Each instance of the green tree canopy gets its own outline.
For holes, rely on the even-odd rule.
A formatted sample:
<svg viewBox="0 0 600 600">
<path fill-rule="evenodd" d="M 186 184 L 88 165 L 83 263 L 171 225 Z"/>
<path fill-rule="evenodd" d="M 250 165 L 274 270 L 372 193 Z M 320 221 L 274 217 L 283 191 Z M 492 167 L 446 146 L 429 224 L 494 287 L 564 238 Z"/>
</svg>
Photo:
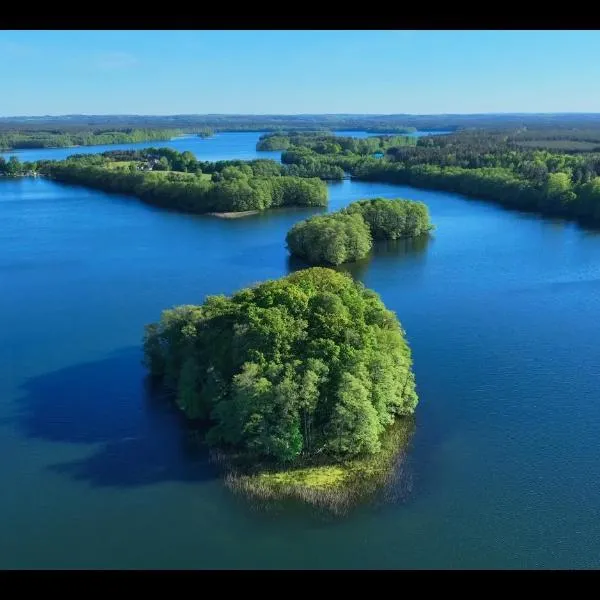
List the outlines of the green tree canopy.
<svg viewBox="0 0 600 600">
<path fill-rule="evenodd" d="M 178 404 L 189 418 L 204 418 L 209 424 L 207 439 L 211 444 L 233 449 L 248 456 L 288 462 L 302 456 L 322 455 L 339 458 L 378 453 L 382 432 L 400 415 L 412 414 L 417 403 L 411 356 L 403 331 L 394 313 L 386 309 L 378 295 L 343 274 L 324 268 L 312 268 L 240 291 L 230 297 L 212 295 L 200 306 L 182 306 L 164 311 L 159 322 L 147 326 L 144 344 L 146 363 L 151 373 L 175 393 Z"/>
<path fill-rule="evenodd" d="M 428 208 L 424 203 L 398 199 L 392 200 L 378 198 L 354 202 L 339 212 L 311 217 L 294 225 L 287 234 L 286 241 L 290 252 L 312 264 L 322 264 L 335 265 L 360 259 L 366 256 L 372 248 L 373 240 L 393 240 L 403 237 L 414 237 L 426 234 L 434 227 L 430 224 Z"/>
</svg>

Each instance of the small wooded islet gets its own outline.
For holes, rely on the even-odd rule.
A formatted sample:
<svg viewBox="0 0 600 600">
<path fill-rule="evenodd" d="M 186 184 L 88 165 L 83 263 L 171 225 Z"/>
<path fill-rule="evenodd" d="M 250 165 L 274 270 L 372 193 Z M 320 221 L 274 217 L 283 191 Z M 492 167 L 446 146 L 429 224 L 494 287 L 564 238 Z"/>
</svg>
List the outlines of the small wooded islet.
<svg viewBox="0 0 600 600">
<path fill-rule="evenodd" d="M 397 420 L 412 414 L 418 403 L 410 349 L 396 315 L 385 307 L 378 295 L 347 275 L 325 268 L 315 267 L 241 290 L 231 296 L 209 296 L 201 306 L 180 306 L 163 312 L 160 321 L 147 326 L 144 343 L 145 359 L 151 375 L 172 392 L 175 402 L 187 417 L 201 424 L 208 444 L 248 462 L 260 462 L 289 469 L 318 459 L 320 464 L 344 465 L 347 460 L 380 454 L 384 433 Z"/>
<path fill-rule="evenodd" d="M 317 215 L 295 224 L 287 234 L 286 240 L 289 251 L 294 255 L 312 264 L 336 265 L 364 258 L 370 252 L 374 240 L 394 240 L 405 237 L 416 237 L 429 234 L 433 227 L 431 223 L 427 206 L 423 203 L 409 200 L 376 198 L 354 202 L 341 211 L 324 215 Z"/>
</svg>

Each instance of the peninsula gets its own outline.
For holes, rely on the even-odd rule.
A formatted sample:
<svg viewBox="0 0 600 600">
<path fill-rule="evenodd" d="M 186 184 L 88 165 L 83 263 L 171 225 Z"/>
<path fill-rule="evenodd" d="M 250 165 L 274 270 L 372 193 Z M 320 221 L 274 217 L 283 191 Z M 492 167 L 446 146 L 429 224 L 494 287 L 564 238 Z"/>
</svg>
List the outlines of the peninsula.
<svg viewBox="0 0 600 600">
<path fill-rule="evenodd" d="M 64 161 L 47 161 L 38 163 L 36 167 L 39 172 L 61 182 L 82 185 L 110 192 L 134 195 L 146 203 L 183 212 L 204 213 L 245 213 L 286 206 L 327 206 L 327 186 L 321 179 L 288 175 L 284 166 L 270 160 L 205 162 L 198 161 L 190 151 L 180 153 L 169 148 L 151 148 L 136 151 L 112 151 L 97 155 L 75 155 Z M 13 161 L 5 166 L 17 171 L 20 167 L 18 161 Z"/>
</svg>

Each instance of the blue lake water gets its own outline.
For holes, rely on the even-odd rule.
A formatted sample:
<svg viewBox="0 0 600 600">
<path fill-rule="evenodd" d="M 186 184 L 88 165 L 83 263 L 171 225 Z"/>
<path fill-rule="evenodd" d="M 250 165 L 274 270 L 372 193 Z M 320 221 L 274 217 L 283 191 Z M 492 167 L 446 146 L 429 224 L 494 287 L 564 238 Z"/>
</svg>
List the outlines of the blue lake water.
<svg viewBox="0 0 600 600">
<path fill-rule="evenodd" d="M 203 453 L 189 444 L 179 415 L 146 390 L 139 352 L 143 327 L 171 305 L 201 302 L 207 294 L 228 293 L 255 282 L 287 274 L 292 267 L 283 244 L 288 227 L 316 210 L 278 211 L 232 221 L 160 211 L 128 198 L 37 179 L 0 179 L 0 455 L 0 568 L 595 568 L 600 563 L 600 465 L 596 453 L 600 430 L 600 346 L 600 234 L 566 223 L 525 215 L 451 194 L 383 184 L 346 181 L 330 185 L 330 211 L 357 199 L 376 196 L 413 198 L 428 203 L 437 232 L 427 244 L 403 243 L 348 268 L 398 313 L 413 350 L 419 397 L 415 433 L 402 476 L 402 495 L 363 507 L 343 518 L 326 520 L 304 511 L 258 512 L 226 490 Z M 241 133 L 171 142 L 204 158 L 254 158 L 257 134 Z"/>
<path fill-rule="evenodd" d="M 17 156 L 22 162 L 44 160 L 62 160 L 74 154 L 82 154 L 99 153 L 112 150 L 135 149 L 141 149 L 151 147 L 169 147 L 181 152 L 188 150 L 193 152 L 199 160 L 207 161 L 230 160 L 251 160 L 261 158 L 280 160 L 281 151 L 263 152 L 257 152 L 255 147 L 261 132 L 241 132 L 229 133 L 216 133 L 212 138 L 201 138 L 196 135 L 185 135 L 166 141 L 143 142 L 132 144 L 116 144 L 93 146 L 84 146 L 73 148 L 51 148 L 12 150 L 0 154 L 7 159 L 11 156 Z M 358 131 L 336 131 L 335 135 L 362 138 L 377 135 L 399 135 L 393 133 L 387 134 Z M 418 137 L 429 135 L 438 135 L 450 133 L 446 131 L 418 131 L 407 135 Z"/>
<path fill-rule="evenodd" d="M 193 152 L 199 160 L 207 161 L 230 160 L 250 160 L 260 158 L 267 158 L 279 160 L 281 152 L 257 152 L 255 148 L 261 133 L 255 132 L 242 132 L 240 133 L 218 133 L 210 138 L 202 138 L 196 135 L 186 135 L 166 141 L 143 142 L 132 144 L 115 144 L 96 146 L 84 146 L 73 148 L 50 148 L 15 150 L 1 154 L 6 158 L 13 155 L 18 157 L 22 162 L 44 160 L 62 160 L 73 154 L 82 154 L 99 153 L 112 150 L 135 149 L 141 149 L 151 147 L 169 147 L 181 152 L 188 150 Z"/>
</svg>

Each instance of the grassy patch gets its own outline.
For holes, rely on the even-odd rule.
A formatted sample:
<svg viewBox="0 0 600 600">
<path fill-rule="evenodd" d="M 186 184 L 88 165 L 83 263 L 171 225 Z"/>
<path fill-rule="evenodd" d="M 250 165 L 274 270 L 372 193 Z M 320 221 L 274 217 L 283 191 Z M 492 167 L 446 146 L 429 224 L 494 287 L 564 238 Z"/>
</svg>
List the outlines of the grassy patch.
<svg viewBox="0 0 600 600">
<path fill-rule="evenodd" d="M 105 167 L 110 170 L 128 170 L 130 165 L 132 164 L 136 164 L 136 161 L 116 161 L 112 162 L 108 162 Z"/>
<path fill-rule="evenodd" d="M 382 438 L 382 451 L 374 456 L 364 457 L 337 463 L 326 463 L 306 462 L 291 467 L 266 465 L 244 465 L 235 457 L 218 452 L 213 453 L 213 457 L 226 471 L 225 481 L 227 486 L 235 492 L 246 496 L 258 504 L 269 504 L 274 501 L 289 500 L 298 501 L 339 514 L 345 513 L 353 506 L 372 497 L 393 479 L 394 472 L 404 457 L 414 429 L 414 420 L 410 418 L 397 419 Z"/>
</svg>

